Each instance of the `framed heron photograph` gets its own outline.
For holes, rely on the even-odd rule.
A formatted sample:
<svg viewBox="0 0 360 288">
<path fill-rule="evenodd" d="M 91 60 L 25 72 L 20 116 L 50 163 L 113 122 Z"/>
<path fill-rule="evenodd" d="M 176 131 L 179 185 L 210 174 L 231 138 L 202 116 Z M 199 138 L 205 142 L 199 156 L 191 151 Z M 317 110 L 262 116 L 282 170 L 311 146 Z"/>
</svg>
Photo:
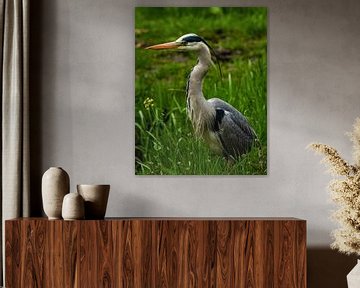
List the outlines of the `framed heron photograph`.
<svg viewBox="0 0 360 288">
<path fill-rule="evenodd" d="M 267 175 L 267 8 L 261 7 L 135 7 L 135 175 Z"/>
</svg>

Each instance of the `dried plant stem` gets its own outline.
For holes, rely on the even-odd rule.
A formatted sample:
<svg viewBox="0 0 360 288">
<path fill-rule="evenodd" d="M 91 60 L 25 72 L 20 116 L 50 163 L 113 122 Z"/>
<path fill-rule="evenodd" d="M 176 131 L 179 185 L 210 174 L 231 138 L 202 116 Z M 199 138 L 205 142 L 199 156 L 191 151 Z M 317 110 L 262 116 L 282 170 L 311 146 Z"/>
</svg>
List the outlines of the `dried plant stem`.
<svg viewBox="0 0 360 288">
<path fill-rule="evenodd" d="M 351 140 L 353 143 L 353 156 L 355 164 L 356 165 L 359 167 L 360 165 L 360 118 L 357 118 L 353 126 L 353 132 L 349 135 Z"/>
<path fill-rule="evenodd" d="M 313 143 L 308 146 L 308 148 L 312 148 L 313 150 L 319 154 L 323 154 L 325 156 L 324 161 L 329 165 L 330 171 L 332 174 L 339 175 L 344 175 L 342 176 L 350 175 L 356 172 L 357 168 L 353 166 L 348 164 L 340 155 L 335 148 L 332 147 L 325 144 L 317 143 Z"/>
</svg>

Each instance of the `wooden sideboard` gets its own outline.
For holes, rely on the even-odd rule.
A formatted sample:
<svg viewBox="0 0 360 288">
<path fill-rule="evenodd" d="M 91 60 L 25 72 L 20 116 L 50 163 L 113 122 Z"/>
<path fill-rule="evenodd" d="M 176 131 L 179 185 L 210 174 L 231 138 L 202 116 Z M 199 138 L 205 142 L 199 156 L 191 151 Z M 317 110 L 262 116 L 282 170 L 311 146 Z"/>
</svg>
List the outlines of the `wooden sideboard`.
<svg viewBox="0 0 360 288">
<path fill-rule="evenodd" d="M 78 221 L 48 220 L 44 218 L 23 218 L 5 221 L 6 265 L 6 288 L 35 287 L 55 288 L 72 287 L 96 288 L 105 287 L 130 287 L 134 288 L 157 287 L 181 288 L 192 287 L 260 288 L 264 287 L 285 288 L 306 288 L 306 221 L 292 218 L 120 218 L 101 220 L 84 220 Z"/>
</svg>

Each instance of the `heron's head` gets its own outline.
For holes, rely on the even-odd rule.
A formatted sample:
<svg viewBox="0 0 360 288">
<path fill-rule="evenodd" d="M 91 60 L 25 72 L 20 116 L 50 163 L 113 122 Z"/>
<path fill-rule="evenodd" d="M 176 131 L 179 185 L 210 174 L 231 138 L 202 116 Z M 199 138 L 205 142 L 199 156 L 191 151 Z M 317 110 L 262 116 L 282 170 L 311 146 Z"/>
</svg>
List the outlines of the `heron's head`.
<svg viewBox="0 0 360 288">
<path fill-rule="evenodd" d="M 195 34 L 191 33 L 192 34 L 186 34 L 182 36 L 176 40 L 172 42 L 168 42 L 151 46 L 148 47 L 144 49 L 148 49 L 158 50 L 162 49 L 170 49 L 187 50 L 198 51 L 205 48 L 206 47 L 210 50 L 212 50 L 208 43 L 202 38 L 199 36 Z"/>
<path fill-rule="evenodd" d="M 207 42 L 201 37 L 193 33 L 189 33 L 191 34 L 186 34 L 180 37 L 176 40 L 172 42 L 168 42 L 147 47 L 144 49 L 151 49 L 155 50 L 170 49 L 182 50 L 193 51 L 201 51 L 205 52 L 211 63 L 211 64 L 215 66 L 214 62 L 210 59 L 213 55 L 218 65 L 221 78 L 222 76 L 221 68 L 219 63 L 218 58 L 215 52 Z"/>
</svg>

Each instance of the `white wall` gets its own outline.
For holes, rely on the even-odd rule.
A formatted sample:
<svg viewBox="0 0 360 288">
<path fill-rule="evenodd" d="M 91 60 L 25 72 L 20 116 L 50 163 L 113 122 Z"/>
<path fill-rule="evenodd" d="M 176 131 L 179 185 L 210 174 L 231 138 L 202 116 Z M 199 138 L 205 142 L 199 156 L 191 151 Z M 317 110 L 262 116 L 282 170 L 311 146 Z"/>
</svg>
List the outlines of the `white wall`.
<svg viewBox="0 0 360 288">
<path fill-rule="evenodd" d="M 33 117 L 39 120 L 41 156 L 33 154 L 33 159 L 39 159 L 41 170 L 45 171 L 50 166 L 62 166 L 70 173 L 72 190 L 80 183 L 111 183 L 111 193 L 107 216 L 292 216 L 306 219 L 308 223 L 308 246 L 327 245 L 332 241 L 328 235 L 334 225 L 328 218 L 333 207 L 325 188 L 330 177 L 319 163 L 320 158 L 305 150 L 308 143 L 316 140 L 335 145 L 349 160 L 351 145 L 344 135 L 345 131 L 349 131 L 355 118 L 360 115 L 360 4 L 356 1 L 294 1 L 220 1 L 223 6 L 259 5 L 269 7 L 268 139 L 268 176 L 260 177 L 205 177 L 142 177 L 134 175 L 134 4 L 132 0 L 75 0 L 42 1 L 39 66 L 35 72 L 39 74 L 39 94 L 32 97 L 39 97 L 39 111 L 33 111 Z M 137 4 L 163 6 L 176 3 L 183 6 L 194 6 L 193 1 L 152 1 L 138 0 Z M 197 1 L 199 6 L 218 5 L 219 1 Z"/>
</svg>

